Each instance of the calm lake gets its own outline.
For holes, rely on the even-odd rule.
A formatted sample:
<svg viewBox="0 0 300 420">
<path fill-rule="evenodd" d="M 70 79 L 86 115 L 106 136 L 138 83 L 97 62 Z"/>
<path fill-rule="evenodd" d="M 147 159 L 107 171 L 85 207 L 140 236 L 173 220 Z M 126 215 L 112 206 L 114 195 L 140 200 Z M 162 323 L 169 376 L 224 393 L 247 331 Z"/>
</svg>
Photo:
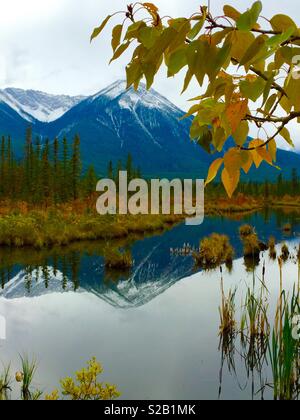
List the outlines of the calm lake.
<svg viewBox="0 0 300 420">
<path fill-rule="evenodd" d="M 13 372 L 19 369 L 18 354 L 26 354 L 37 359 L 38 369 L 34 385 L 46 392 L 56 388 L 61 378 L 72 374 L 94 355 L 104 365 L 103 380 L 116 384 L 124 399 L 231 399 L 272 398 L 272 391 L 268 386 L 262 394 L 261 387 L 272 380 L 270 367 L 263 363 L 259 370 L 250 362 L 238 341 L 229 358 L 220 345 L 218 308 L 221 302 L 220 270 L 205 272 L 195 270 L 192 256 L 172 254 L 169 248 L 180 249 L 187 243 L 198 248 L 200 239 L 214 232 L 228 235 L 236 251 L 235 259 L 231 272 L 223 268 L 224 287 L 227 292 L 232 287 L 238 286 L 238 307 L 246 287 L 261 277 L 263 261 L 266 265 L 266 279 L 272 316 L 279 293 L 279 263 L 270 260 L 267 252 L 262 254 L 254 273 L 245 266 L 238 230 L 242 224 L 249 223 L 255 227 L 260 239 L 265 242 L 272 235 L 280 242 L 285 241 L 292 252 L 300 241 L 300 214 L 280 210 L 252 214 L 237 220 L 219 217 L 207 217 L 200 227 L 188 227 L 183 224 L 163 233 L 142 239 L 107 244 L 101 243 L 87 243 L 51 251 L 16 250 L 0 249 L 0 313 L 7 319 L 7 339 L 0 342 L 0 360 L 4 363 L 12 362 Z M 113 246 L 131 249 L 135 265 L 129 273 L 108 272 L 104 266 L 103 249 Z M 298 277 L 298 266 L 291 258 L 283 267 L 284 288 L 291 290 Z M 282 226 L 288 222 L 292 224 L 292 231 L 288 236 L 283 233 Z"/>
</svg>

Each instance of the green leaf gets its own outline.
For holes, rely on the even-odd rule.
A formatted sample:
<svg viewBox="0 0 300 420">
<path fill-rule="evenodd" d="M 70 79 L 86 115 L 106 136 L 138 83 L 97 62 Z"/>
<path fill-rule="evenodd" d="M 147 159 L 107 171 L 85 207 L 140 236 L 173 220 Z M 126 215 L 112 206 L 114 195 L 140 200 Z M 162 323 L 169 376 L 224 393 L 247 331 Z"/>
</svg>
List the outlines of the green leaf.
<svg viewBox="0 0 300 420">
<path fill-rule="evenodd" d="M 160 35 L 155 42 L 153 46 L 143 58 L 143 61 L 149 63 L 154 63 L 158 62 L 161 58 L 162 55 L 165 51 L 170 45 L 171 42 L 177 34 L 176 30 L 172 27 L 168 27 L 163 30 Z"/>
<path fill-rule="evenodd" d="M 290 28 L 281 34 L 277 35 L 274 36 L 268 39 L 266 43 L 268 47 L 277 47 L 281 44 L 288 40 L 293 34 L 295 31 L 296 30 L 292 27 L 290 27 Z"/>
<path fill-rule="evenodd" d="M 247 139 L 249 132 L 249 125 L 247 121 L 242 121 L 237 129 L 233 135 L 234 140 L 237 146 L 243 146 Z"/>
<path fill-rule="evenodd" d="M 108 15 L 101 24 L 100 26 L 95 28 L 91 36 L 90 40 L 92 43 L 93 39 L 94 39 L 99 36 L 102 31 L 105 27 L 109 20 L 111 19 L 112 15 Z"/>
<path fill-rule="evenodd" d="M 196 140 L 198 145 L 204 149 L 208 154 L 211 154 L 212 135 L 211 130 L 206 126 L 200 128 L 201 133 L 197 140 Z"/>
<path fill-rule="evenodd" d="M 266 83 L 262 78 L 258 77 L 255 81 L 244 80 L 240 82 L 240 90 L 243 96 L 250 99 L 254 102 L 258 101 L 257 100 L 262 94 L 264 90 Z"/>
<path fill-rule="evenodd" d="M 114 52 L 120 44 L 121 38 L 122 33 L 123 25 L 120 24 L 120 25 L 115 26 L 112 32 L 112 48 Z"/>
<path fill-rule="evenodd" d="M 275 104 L 277 98 L 277 94 L 275 93 L 271 95 L 268 99 L 265 105 L 265 106 L 264 110 L 267 115 L 268 115 L 271 110 Z"/>
<path fill-rule="evenodd" d="M 236 61 L 240 62 L 244 55 L 246 50 L 247 50 L 254 41 L 255 37 L 251 32 L 233 31 L 227 36 L 226 41 L 230 41 L 232 45 L 231 55 Z"/>
<path fill-rule="evenodd" d="M 192 73 L 190 69 L 189 69 L 186 74 L 184 82 L 184 84 L 181 94 L 183 94 L 187 89 L 192 79 L 194 74 Z"/>
<path fill-rule="evenodd" d="M 189 31 L 188 37 L 190 40 L 194 40 L 199 33 L 203 27 L 204 23 L 205 23 L 206 15 L 203 15 L 200 21 L 196 23 L 190 32 Z"/>
<path fill-rule="evenodd" d="M 220 152 L 221 152 L 225 143 L 227 139 L 227 137 L 225 131 L 223 127 L 218 127 L 215 131 L 215 132 L 213 136 L 213 144 L 216 150 Z"/>
<path fill-rule="evenodd" d="M 167 63 L 168 69 L 168 77 L 171 77 L 178 73 L 183 67 L 187 65 L 186 47 L 179 49 L 171 54 L 171 55 L 168 59 Z"/>
<path fill-rule="evenodd" d="M 290 146 L 295 147 L 290 135 L 290 133 L 286 127 L 282 128 L 282 129 L 279 134 L 280 134 L 280 135 Z"/>
<path fill-rule="evenodd" d="M 237 24 L 237 28 L 242 31 L 250 31 L 255 25 L 262 10 L 262 5 L 261 1 L 257 1 L 252 5 L 251 9 L 242 14 L 238 19 Z"/>
<path fill-rule="evenodd" d="M 126 66 L 127 84 L 127 88 L 128 88 L 134 84 L 138 80 L 140 80 L 143 74 L 141 64 L 139 60 L 137 58 L 132 61 Z"/>
<path fill-rule="evenodd" d="M 141 43 L 148 49 L 150 49 L 152 48 L 159 37 L 161 33 L 157 28 L 153 27 L 143 27 L 139 32 L 138 38 Z"/>
<path fill-rule="evenodd" d="M 259 35 L 254 41 L 246 51 L 240 62 L 241 67 L 242 66 L 248 64 L 252 59 L 256 57 L 261 50 L 265 47 L 267 37 L 264 35 Z"/>
<path fill-rule="evenodd" d="M 139 36 L 139 34 L 141 29 L 146 27 L 146 25 L 144 21 L 138 21 L 129 26 L 126 33 L 125 38 L 127 40 L 129 40 L 140 37 Z"/>
</svg>

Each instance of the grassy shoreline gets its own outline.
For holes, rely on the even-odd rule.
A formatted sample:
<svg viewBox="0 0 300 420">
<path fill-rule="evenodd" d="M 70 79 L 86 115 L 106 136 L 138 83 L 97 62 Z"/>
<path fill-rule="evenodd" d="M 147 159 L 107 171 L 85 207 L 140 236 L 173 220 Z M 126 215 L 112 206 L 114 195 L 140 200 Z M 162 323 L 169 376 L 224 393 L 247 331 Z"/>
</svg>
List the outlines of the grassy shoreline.
<svg viewBox="0 0 300 420">
<path fill-rule="evenodd" d="M 64 246 L 75 242 L 105 240 L 125 238 L 133 234 L 138 234 L 142 236 L 169 228 L 183 221 L 185 215 L 115 215 L 99 216 L 94 209 L 94 199 L 87 201 L 79 201 L 51 207 L 34 207 L 22 202 L 0 202 L 0 246 L 17 247 L 15 248 L 32 247 L 37 249 L 50 248 L 57 246 Z M 291 207 L 300 211 L 300 197 L 285 197 L 278 199 L 273 198 L 267 201 L 239 195 L 231 200 L 225 197 L 213 198 L 208 198 L 205 203 L 205 215 L 210 216 L 217 215 L 228 216 L 241 215 L 262 210 L 267 207 Z"/>
</svg>

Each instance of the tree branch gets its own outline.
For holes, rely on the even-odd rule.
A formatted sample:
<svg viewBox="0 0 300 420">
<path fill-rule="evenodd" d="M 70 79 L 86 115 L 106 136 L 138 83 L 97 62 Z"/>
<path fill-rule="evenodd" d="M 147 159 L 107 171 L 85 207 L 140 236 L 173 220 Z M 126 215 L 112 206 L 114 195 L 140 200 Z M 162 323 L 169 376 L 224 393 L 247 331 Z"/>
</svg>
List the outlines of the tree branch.
<svg viewBox="0 0 300 420">
<path fill-rule="evenodd" d="M 249 116 L 250 117 L 254 119 L 252 120 L 258 120 L 256 119 L 262 120 L 264 120 L 260 122 L 280 122 L 282 123 L 273 136 L 271 137 L 262 144 L 258 146 L 254 147 L 247 148 L 243 147 L 240 147 L 240 150 L 247 151 L 251 151 L 266 147 L 271 141 L 275 139 L 290 121 L 296 118 L 300 118 L 300 112 L 292 112 L 291 114 L 286 117 L 274 119 L 277 121 L 271 120 L 269 118 L 265 119 L 259 117 Z"/>
</svg>

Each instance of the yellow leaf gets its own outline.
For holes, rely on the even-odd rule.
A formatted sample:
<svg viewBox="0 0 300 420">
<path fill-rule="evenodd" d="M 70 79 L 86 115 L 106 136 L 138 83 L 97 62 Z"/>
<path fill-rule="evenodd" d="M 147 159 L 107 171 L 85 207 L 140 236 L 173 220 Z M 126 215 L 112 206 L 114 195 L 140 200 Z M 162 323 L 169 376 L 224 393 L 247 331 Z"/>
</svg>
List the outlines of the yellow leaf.
<svg viewBox="0 0 300 420">
<path fill-rule="evenodd" d="M 268 150 L 269 152 L 273 161 L 276 161 L 277 149 L 277 147 L 275 139 L 273 139 L 273 141 L 272 139 L 270 143 L 269 141 Z"/>
<path fill-rule="evenodd" d="M 159 9 L 158 9 L 157 5 L 156 7 L 153 3 L 143 3 L 144 8 L 145 7 L 154 13 L 157 13 Z"/>
<path fill-rule="evenodd" d="M 240 61 L 244 55 L 246 50 L 248 49 L 255 39 L 255 36 L 250 32 L 237 31 L 233 31 L 227 37 L 228 41 L 232 43 L 232 47 L 231 54 L 232 58 L 240 62 Z"/>
<path fill-rule="evenodd" d="M 226 115 L 230 124 L 232 131 L 232 133 L 235 133 L 240 124 L 242 120 L 246 115 L 247 114 L 248 102 L 247 100 L 241 100 L 243 101 L 239 101 L 229 104 L 229 105 L 226 110 Z"/>
<path fill-rule="evenodd" d="M 273 17 L 270 22 L 274 31 L 283 32 L 287 31 L 290 28 L 294 28 L 296 33 L 297 29 L 297 26 L 293 20 L 288 16 L 283 14 L 278 14 Z"/>
<path fill-rule="evenodd" d="M 233 135 L 234 140 L 237 145 L 241 146 L 246 142 L 249 132 L 249 125 L 247 121 L 242 121 Z"/>
<path fill-rule="evenodd" d="M 239 12 L 233 7 L 229 5 L 225 5 L 223 9 L 224 10 L 224 14 L 225 16 L 230 18 L 236 21 L 238 20 L 241 14 L 240 12 Z"/>
<path fill-rule="evenodd" d="M 99 27 L 95 28 L 91 36 L 90 41 L 91 41 L 95 38 L 99 36 L 99 35 L 105 27 L 109 20 L 111 19 L 112 15 L 110 15 L 106 17 Z"/>
<path fill-rule="evenodd" d="M 290 146 L 295 147 L 293 142 L 291 138 L 291 136 L 289 130 L 285 127 L 283 127 L 280 132 L 281 133 L 279 133 L 282 138 L 285 139 L 285 140 Z"/>
<path fill-rule="evenodd" d="M 112 48 L 114 52 L 120 44 L 121 37 L 122 33 L 123 25 L 120 24 L 120 25 L 115 26 L 112 32 Z"/>
<path fill-rule="evenodd" d="M 229 197 L 231 198 L 238 185 L 240 177 L 240 171 L 236 171 L 230 174 L 229 173 L 225 167 L 222 172 L 222 177 L 221 175 L 222 181 L 222 182 Z"/>
<path fill-rule="evenodd" d="M 253 163 L 253 159 L 251 153 L 247 151 L 243 151 L 243 161 L 242 168 L 247 175 L 251 168 Z"/>
<path fill-rule="evenodd" d="M 242 163 L 241 151 L 236 148 L 231 148 L 226 153 L 224 157 L 224 163 L 225 167 L 230 174 L 240 170 Z"/>
<path fill-rule="evenodd" d="M 270 164 L 272 164 L 272 158 L 270 153 L 266 148 L 266 146 L 262 147 L 262 146 L 265 142 L 264 141 L 259 139 L 255 139 L 249 143 L 249 148 L 255 148 L 255 150 L 251 150 L 253 161 L 257 169 L 260 166 L 263 161 L 265 161 Z"/>
<path fill-rule="evenodd" d="M 214 180 L 221 166 L 224 161 L 224 159 L 220 158 L 218 158 L 211 164 L 209 169 L 205 185 L 207 185 Z"/>
</svg>

